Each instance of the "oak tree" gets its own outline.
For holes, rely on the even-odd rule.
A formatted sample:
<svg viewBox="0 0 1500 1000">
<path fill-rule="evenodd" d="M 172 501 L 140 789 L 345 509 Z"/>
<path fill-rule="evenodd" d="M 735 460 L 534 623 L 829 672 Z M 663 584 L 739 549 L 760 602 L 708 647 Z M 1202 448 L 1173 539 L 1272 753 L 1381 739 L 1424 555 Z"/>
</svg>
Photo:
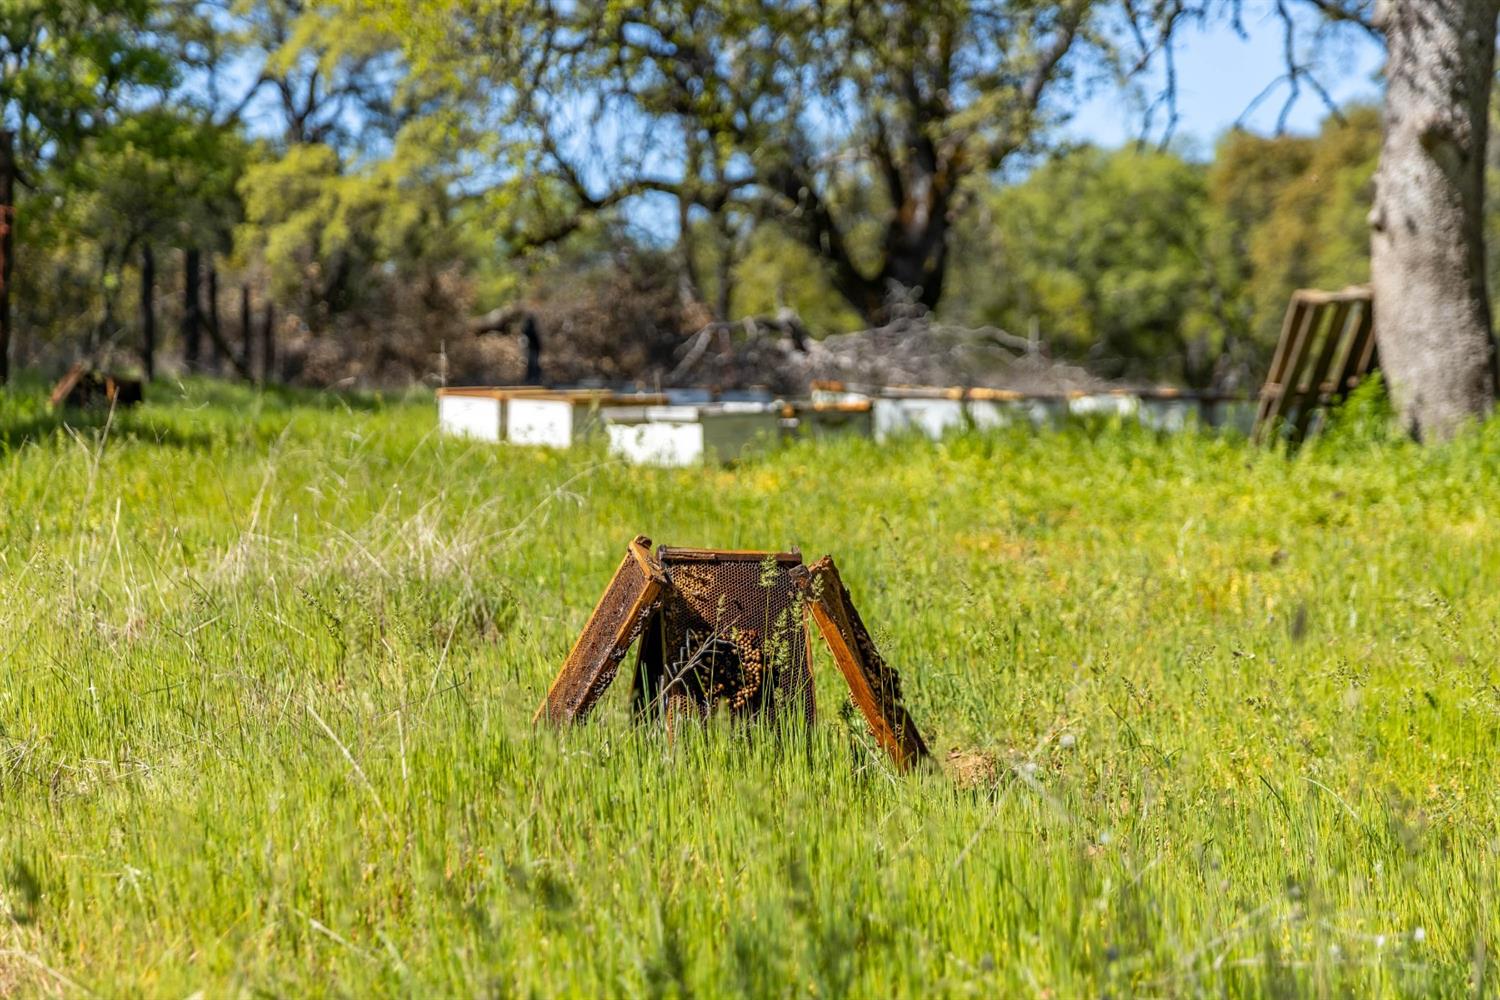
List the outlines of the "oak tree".
<svg viewBox="0 0 1500 1000">
<path fill-rule="evenodd" d="M 14 259 L 17 191 L 51 159 L 66 155 L 84 137 L 100 128 L 142 88 L 163 88 L 174 80 L 175 70 L 167 48 L 152 44 L 153 28 L 172 14 L 147 0 L 9 0 L 0 7 L 0 384 L 8 378 L 11 334 L 10 292 L 15 264 Z"/>
</svg>

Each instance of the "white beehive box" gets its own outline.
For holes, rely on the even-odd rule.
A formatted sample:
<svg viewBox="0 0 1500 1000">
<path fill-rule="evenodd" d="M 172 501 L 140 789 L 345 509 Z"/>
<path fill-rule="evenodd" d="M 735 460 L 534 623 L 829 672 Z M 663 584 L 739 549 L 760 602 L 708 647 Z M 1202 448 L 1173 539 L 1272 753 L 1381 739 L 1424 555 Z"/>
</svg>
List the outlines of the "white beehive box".
<svg viewBox="0 0 1500 1000">
<path fill-rule="evenodd" d="M 1213 423 L 1216 428 L 1223 430 L 1230 430 L 1247 436 L 1252 433 L 1256 414 L 1256 402 L 1246 399 L 1224 398 L 1216 401 L 1213 407 Z"/>
<path fill-rule="evenodd" d="M 572 400 L 559 397 L 535 397 L 531 398 L 517 398 L 509 401 L 506 431 L 506 440 L 513 444 L 565 448 L 572 444 L 575 436 L 575 423 L 579 422 L 578 408 Z M 586 410 L 581 416 L 587 420 Z"/>
<path fill-rule="evenodd" d="M 1139 419 L 1142 425 L 1153 430 L 1175 433 L 1180 432 L 1199 419 L 1202 407 L 1197 397 L 1182 395 L 1169 388 L 1142 393 L 1140 397 Z"/>
<path fill-rule="evenodd" d="M 446 435 L 492 442 L 501 442 L 505 435 L 505 419 L 506 389 L 476 388 L 444 388 L 437 391 L 440 432 Z"/>
<path fill-rule="evenodd" d="M 665 396 L 653 394 L 622 394 L 600 389 L 550 389 L 533 386 L 502 386 L 498 387 L 445 387 L 437 390 L 440 430 L 443 434 L 485 441 L 565 447 L 577 440 L 584 431 L 597 424 L 597 411 L 602 405 L 653 404 L 665 402 Z"/>
<path fill-rule="evenodd" d="M 610 450 L 634 464 L 682 467 L 704 463 L 733 461 L 770 446 L 777 440 L 780 424 L 780 407 L 773 404 L 749 403 L 723 403 L 703 406 L 656 406 L 613 408 L 603 411 Z"/>
<path fill-rule="evenodd" d="M 860 387 L 849 386 L 840 381 L 815 380 L 810 383 L 809 399 L 816 404 L 839 403 L 854 403 L 869 402 L 873 397 L 872 392 Z"/>
<path fill-rule="evenodd" d="M 1007 427 L 1020 423 L 1027 423 L 1036 428 L 1058 424 L 1068 412 L 1067 400 L 1061 397 L 1046 395 L 1029 395 L 1007 390 L 977 388 L 969 391 L 965 403 L 968 420 L 976 429 L 985 430 Z"/>
<path fill-rule="evenodd" d="M 567 448 L 583 436 L 590 423 L 598 414 L 597 398 L 559 394 L 555 395 L 518 397 L 509 401 L 505 416 L 505 439 L 512 444 L 529 445 L 547 448 Z"/>
<path fill-rule="evenodd" d="M 838 435 L 865 437 L 873 437 L 873 403 L 868 400 L 847 400 L 843 401 L 801 401 L 787 405 L 783 411 L 783 426 L 794 436 L 825 437 Z"/>
<path fill-rule="evenodd" d="M 641 394 L 619 394 L 594 390 L 560 390 L 552 392 L 517 395 L 507 400 L 505 437 L 508 442 L 515 445 L 566 448 L 603 427 L 601 412 L 606 407 L 635 404 L 654 405 L 665 403 L 665 396 Z"/>
<path fill-rule="evenodd" d="M 950 431 L 962 429 L 966 424 L 962 390 L 921 389 L 907 390 L 888 390 L 873 401 L 873 429 L 876 442 L 884 442 L 901 434 L 917 433 L 936 441 Z"/>
<path fill-rule="evenodd" d="M 1140 398 L 1133 393 L 1121 391 L 1098 393 L 1073 393 L 1068 398 L 1068 411 L 1071 416 L 1084 417 L 1098 417 L 1124 419 L 1135 417 L 1140 410 Z"/>
</svg>

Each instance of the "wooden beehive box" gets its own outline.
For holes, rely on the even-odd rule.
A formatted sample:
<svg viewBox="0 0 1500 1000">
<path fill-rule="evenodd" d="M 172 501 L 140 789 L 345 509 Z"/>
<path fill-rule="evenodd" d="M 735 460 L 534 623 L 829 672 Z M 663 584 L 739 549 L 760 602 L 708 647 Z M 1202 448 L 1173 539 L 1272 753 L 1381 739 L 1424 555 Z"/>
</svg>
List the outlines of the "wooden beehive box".
<svg viewBox="0 0 1500 1000">
<path fill-rule="evenodd" d="M 792 435 L 814 437 L 845 436 L 872 437 L 874 432 L 873 404 L 869 399 L 832 401 L 802 401 L 786 404 L 783 410 L 784 425 Z"/>
<path fill-rule="evenodd" d="M 515 396 L 508 401 L 505 438 L 509 443 L 518 445 L 566 448 L 603 426 L 601 414 L 605 408 L 627 406 L 653 406 L 666 404 L 667 397 L 656 394 L 625 394 L 601 390 L 559 390 Z"/>
<path fill-rule="evenodd" d="M 437 390 L 438 411 L 440 432 L 446 435 L 492 442 L 504 441 L 506 402 L 513 389 L 506 387 L 448 387 Z"/>
<path fill-rule="evenodd" d="M 960 388 L 894 387 L 885 390 L 873 400 L 873 434 L 879 443 L 904 434 L 917 434 L 936 441 L 950 431 L 962 429 L 966 424 L 964 393 Z"/>
<path fill-rule="evenodd" d="M 1140 399 L 1135 393 L 1125 390 L 1113 390 L 1104 392 L 1075 392 L 1067 395 L 1068 411 L 1070 416 L 1086 419 L 1125 419 L 1137 417 L 1140 407 Z"/>
<path fill-rule="evenodd" d="M 672 406 L 668 405 L 612 407 L 603 411 L 611 451 L 634 464 L 672 466 L 677 467 L 736 460 L 775 444 L 780 428 L 780 408 L 773 404 L 732 402 L 697 406 Z"/>
<path fill-rule="evenodd" d="M 1158 388 L 1139 392 L 1140 403 L 1139 418 L 1142 425 L 1152 430 L 1174 433 L 1181 432 L 1202 418 L 1203 406 L 1198 396 L 1170 388 Z"/>
<path fill-rule="evenodd" d="M 1022 422 L 1035 428 L 1056 425 L 1068 412 L 1067 398 L 1054 394 L 1029 394 L 1008 390 L 984 388 L 973 388 L 965 394 L 965 413 L 970 423 L 978 429 L 985 430 L 1012 426 Z"/>
</svg>

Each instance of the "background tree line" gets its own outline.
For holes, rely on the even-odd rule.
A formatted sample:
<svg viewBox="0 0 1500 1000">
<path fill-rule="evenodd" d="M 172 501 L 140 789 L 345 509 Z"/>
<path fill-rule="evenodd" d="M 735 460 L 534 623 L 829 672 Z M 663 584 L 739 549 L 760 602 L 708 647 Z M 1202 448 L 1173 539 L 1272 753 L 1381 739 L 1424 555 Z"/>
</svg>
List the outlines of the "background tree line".
<svg viewBox="0 0 1500 1000">
<path fill-rule="evenodd" d="M 1391 141 L 1377 108 L 1343 108 L 1308 138 L 1229 132 L 1205 158 L 1160 141 L 1113 150 L 1059 145 L 1058 127 L 1085 88 L 1165 66 L 1160 103 L 1171 113 L 1173 34 L 1188 20 L 1242 15 L 1236 0 L 1142 4 L 1084 0 L 593 4 L 327 0 L 17 0 L 0 13 L 0 203 L 16 207 L 0 260 L 0 338 L 18 365 L 54 368 L 79 355 L 139 358 L 143 369 L 230 370 L 252 377 L 393 382 L 434 373 L 505 380 L 522 377 L 521 348 L 507 338 L 474 339 L 474 316 L 530 313 L 546 338 L 549 378 L 631 378 L 667 361 L 683 337 L 708 322 L 793 309 L 814 334 L 883 323 L 893 302 L 912 301 L 950 323 L 998 326 L 1107 375 L 1244 389 L 1260 375 L 1291 289 L 1370 281 L 1368 224 L 1383 141 Z M 1290 91 L 1318 81 L 1292 55 L 1291 31 L 1347 23 L 1389 32 L 1368 2 L 1323 0 L 1286 17 Z M 1432 0 L 1483 22 L 1492 0 Z"/>
</svg>

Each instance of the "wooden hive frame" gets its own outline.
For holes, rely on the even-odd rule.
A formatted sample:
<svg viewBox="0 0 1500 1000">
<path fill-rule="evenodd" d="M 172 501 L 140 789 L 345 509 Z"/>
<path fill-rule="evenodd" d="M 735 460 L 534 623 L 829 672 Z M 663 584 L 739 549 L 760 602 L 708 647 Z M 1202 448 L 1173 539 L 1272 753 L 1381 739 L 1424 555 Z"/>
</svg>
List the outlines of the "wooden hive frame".
<svg viewBox="0 0 1500 1000">
<path fill-rule="evenodd" d="M 674 600 L 673 566 L 774 563 L 795 590 L 800 608 L 800 657 L 806 692 L 804 711 L 809 724 L 813 717 L 809 621 L 817 627 L 876 740 L 902 771 L 929 757 L 927 746 L 903 703 L 899 673 L 883 661 L 830 556 L 807 567 L 799 553 L 701 549 L 659 548 L 653 556 L 648 537 L 636 536 L 532 719 L 567 724 L 582 722 L 616 676 L 625 653 L 644 634 L 660 634 L 665 605 Z M 788 693 L 795 699 L 801 677 L 793 676 Z M 643 654 L 642 663 L 659 669 L 661 665 Z"/>
<path fill-rule="evenodd" d="M 810 567 L 797 567 L 792 573 L 805 597 L 808 613 L 817 625 L 860 710 L 877 741 L 901 769 L 907 769 L 928 756 L 928 749 L 904 705 L 899 674 L 885 663 L 863 622 L 840 576 L 831 556 L 825 556 Z"/>
<path fill-rule="evenodd" d="M 1261 395 L 1252 437 L 1259 444 L 1284 436 L 1293 441 L 1302 441 L 1311 429 L 1313 416 L 1320 409 L 1338 403 L 1378 365 L 1373 316 L 1373 300 L 1369 287 L 1355 286 L 1336 292 L 1301 290 L 1293 293 Z"/>
<path fill-rule="evenodd" d="M 639 535 L 628 545 L 626 554 L 600 598 L 533 718 L 533 723 L 545 717 L 556 723 L 579 721 L 585 717 L 616 676 L 620 662 L 659 608 L 667 582 L 661 565 L 650 553 L 650 539 Z"/>
</svg>

